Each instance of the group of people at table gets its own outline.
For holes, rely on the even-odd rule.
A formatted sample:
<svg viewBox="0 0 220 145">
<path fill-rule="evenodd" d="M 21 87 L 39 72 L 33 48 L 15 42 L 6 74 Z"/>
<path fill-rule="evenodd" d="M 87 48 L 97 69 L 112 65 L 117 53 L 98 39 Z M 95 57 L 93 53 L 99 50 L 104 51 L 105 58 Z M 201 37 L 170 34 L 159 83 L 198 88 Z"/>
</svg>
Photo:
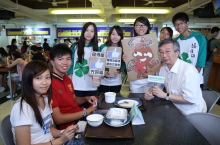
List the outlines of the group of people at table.
<svg viewBox="0 0 220 145">
<path fill-rule="evenodd" d="M 113 46 L 122 47 L 123 31 L 120 26 L 115 25 L 110 29 L 107 42 L 98 48 L 97 26 L 92 22 L 86 22 L 83 27 L 79 41 L 74 44 L 70 48 L 66 45 L 60 44 L 55 45 L 50 51 L 50 62 L 52 66 L 52 72 L 46 63 L 39 61 L 31 61 L 25 65 L 21 77 L 22 87 L 22 96 L 17 100 L 12 109 L 10 116 L 14 141 L 18 145 L 31 144 L 54 145 L 60 145 L 65 143 L 72 139 L 78 127 L 74 122 L 92 113 L 96 108 L 96 103 L 98 99 L 97 94 L 98 87 L 92 86 L 92 78 L 87 71 L 82 71 L 82 76 L 75 72 L 79 69 L 87 69 L 91 51 L 100 51 L 105 52 L 109 46 Z M 172 22 L 175 28 L 180 34 L 174 41 L 172 38 L 173 33 L 171 28 L 165 26 L 160 33 L 160 39 L 158 51 L 162 62 L 159 69 L 159 76 L 165 77 L 165 89 L 152 85 L 147 78 L 149 74 L 145 73 L 141 74 L 146 78 L 140 80 L 130 81 L 130 89 L 132 93 L 145 93 L 143 96 L 147 101 L 157 97 L 172 101 L 175 106 L 185 115 L 196 112 L 207 112 L 206 104 L 202 96 L 200 85 L 202 80 L 202 70 L 205 66 L 206 60 L 206 40 L 204 36 L 196 32 L 188 30 L 189 20 L 188 15 L 182 11 L 173 16 Z M 121 76 L 121 72 L 126 68 L 123 62 L 121 68 L 115 72 L 115 77 L 109 77 L 108 71 L 105 72 L 105 77 L 100 78 L 102 83 L 99 88 L 99 92 L 120 92 L 122 83 Z M 138 17 L 134 23 L 134 36 L 141 36 L 149 34 L 150 28 L 149 20 L 145 17 Z M 52 118 L 58 128 L 54 128 L 51 122 Z M 124 53 L 122 60 L 126 61 L 126 56 Z M 82 107 L 86 102 L 88 103 L 86 108 Z M 187 53 L 188 59 L 184 58 Z"/>
</svg>

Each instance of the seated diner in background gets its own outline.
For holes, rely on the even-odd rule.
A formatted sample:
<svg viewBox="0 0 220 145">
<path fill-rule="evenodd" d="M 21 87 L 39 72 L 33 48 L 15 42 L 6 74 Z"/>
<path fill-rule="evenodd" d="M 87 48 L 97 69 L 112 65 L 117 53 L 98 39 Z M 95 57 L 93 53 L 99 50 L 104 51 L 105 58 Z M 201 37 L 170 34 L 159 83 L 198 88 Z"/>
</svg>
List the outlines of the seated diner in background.
<svg viewBox="0 0 220 145">
<path fill-rule="evenodd" d="M 162 60 L 164 64 L 160 69 L 159 76 L 161 76 L 165 77 L 165 81 L 164 84 L 166 91 L 165 93 L 160 87 L 156 86 L 151 87 L 145 94 L 145 98 L 146 100 L 150 100 L 154 98 L 154 96 L 168 100 L 172 101 L 175 106 L 185 115 L 186 115 L 197 112 L 205 112 L 207 111 L 207 107 L 205 102 L 202 96 L 202 93 L 200 87 L 200 81 L 199 74 L 195 67 L 192 65 L 183 61 L 178 58 L 180 50 L 180 46 L 178 42 L 177 41 L 170 38 L 169 38 L 160 42 L 159 47 L 159 51 L 161 59 Z"/>
</svg>

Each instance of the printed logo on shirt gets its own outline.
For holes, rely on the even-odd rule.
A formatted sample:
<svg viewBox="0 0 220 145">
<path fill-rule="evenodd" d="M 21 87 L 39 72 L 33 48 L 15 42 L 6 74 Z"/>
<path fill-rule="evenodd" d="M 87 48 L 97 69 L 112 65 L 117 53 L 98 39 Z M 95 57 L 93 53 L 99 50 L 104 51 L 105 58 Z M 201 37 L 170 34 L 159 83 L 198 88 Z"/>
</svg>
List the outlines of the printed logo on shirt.
<svg viewBox="0 0 220 145">
<path fill-rule="evenodd" d="M 60 89 L 57 91 L 61 94 L 63 94 L 63 91 Z"/>
<path fill-rule="evenodd" d="M 189 57 L 189 55 L 185 52 L 184 52 L 180 55 L 180 59 L 182 59 L 182 60 L 191 64 L 192 62 Z"/>
<path fill-rule="evenodd" d="M 69 84 L 67 85 L 70 91 L 72 92 L 73 90 L 71 84 Z"/>
<path fill-rule="evenodd" d="M 50 121 L 52 117 L 51 114 L 48 114 L 43 120 L 44 124 L 42 128 L 45 135 L 46 134 L 50 133 Z"/>
<path fill-rule="evenodd" d="M 192 43 L 191 48 L 197 48 L 196 43 Z"/>
</svg>

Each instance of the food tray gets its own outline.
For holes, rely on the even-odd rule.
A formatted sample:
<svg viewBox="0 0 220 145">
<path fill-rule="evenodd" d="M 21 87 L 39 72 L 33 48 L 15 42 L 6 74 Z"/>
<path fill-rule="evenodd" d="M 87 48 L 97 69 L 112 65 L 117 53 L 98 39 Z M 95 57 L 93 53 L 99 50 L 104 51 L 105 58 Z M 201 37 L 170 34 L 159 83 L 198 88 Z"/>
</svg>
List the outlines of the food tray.
<svg viewBox="0 0 220 145">
<path fill-rule="evenodd" d="M 102 138 L 111 139 L 130 138 L 134 138 L 134 133 L 131 121 L 129 124 L 128 124 L 124 126 L 120 127 L 112 127 L 108 125 L 103 121 L 103 123 L 99 126 L 97 127 L 93 127 L 91 126 L 87 123 L 84 133 L 84 136 L 88 138 Z M 106 114 L 108 110 L 96 110 L 98 111 L 94 111 L 93 113 L 105 115 Z"/>
</svg>

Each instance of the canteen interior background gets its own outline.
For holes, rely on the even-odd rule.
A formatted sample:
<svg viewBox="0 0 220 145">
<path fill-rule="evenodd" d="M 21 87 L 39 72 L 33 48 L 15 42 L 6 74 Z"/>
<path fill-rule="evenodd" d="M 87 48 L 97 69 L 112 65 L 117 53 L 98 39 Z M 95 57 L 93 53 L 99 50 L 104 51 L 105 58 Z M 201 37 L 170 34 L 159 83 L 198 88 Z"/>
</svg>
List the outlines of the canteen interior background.
<svg viewBox="0 0 220 145">
<path fill-rule="evenodd" d="M 16 38 L 18 41 L 18 47 L 20 48 L 22 44 L 21 40 L 23 36 L 6 36 L 7 31 L 5 30 L 12 28 L 27 29 L 46 28 L 50 29 L 50 35 L 34 35 L 37 39 L 38 42 L 43 43 L 43 38 L 48 38 L 48 42 L 52 47 L 53 39 L 58 37 L 57 28 L 67 28 L 82 27 L 83 22 L 73 23 L 66 22 L 66 18 L 78 18 L 82 19 L 87 18 L 105 18 L 107 22 L 96 23 L 97 27 L 103 27 L 109 30 L 109 28 L 116 24 L 122 27 L 133 27 L 133 22 L 125 23 L 120 22 L 116 22 L 116 18 L 123 18 L 134 19 L 139 16 L 145 16 L 148 18 L 157 18 L 156 22 L 152 22 L 150 26 L 157 28 L 156 32 L 159 38 L 159 32 L 162 27 L 168 26 L 172 28 L 174 32 L 174 37 L 178 35 L 178 32 L 176 32 L 171 20 L 173 15 L 178 12 L 186 12 L 189 16 L 189 29 L 200 32 L 206 36 L 210 33 L 211 28 L 214 26 L 220 27 L 220 22 L 219 15 L 214 15 L 213 12 L 214 8 L 212 3 L 216 0 L 161 0 L 154 0 L 154 4 L 152 0 L 69 0 L 69 2 L 64 4 L 59 4 L 56 6 L 52 5 L 52 0 L 44 0 L 49 2 L 47 3 L 43 2 L 39 2 L 39 0 L 0 0 L 0 10 L 6 10 L 14 12 L 14 18 L 8 19 L 2 19 L 0 13 L 0 46 L 4 47 L 10 44 L 12 38 Z M 172 12 L 168 14 L 118 14 L 114 11 L 116 7 L 124 7 L 122 6 L 131 7 L 172 7 Z M 52 15 L 48 13 L 48 8 L 66 8 L 68 7 L 89 8 L 93 7 L 102 8 L 105 10 L 105 14 L 76 14 L 72 15 L 68 14 L 64 15 Z M 0 120 L 4 117 L 9 114 L 13 105 L 15 101 L 8 99 L 5 96 L 10 92 L 4 92 L 0 94 Z M 123 86 L 121 90 L 122 94 L 129 94 L 129 82 L 126 82 Z M 211 113 L 215 114 L 220 116 L 220 106 L 216 104 Z M 74 35 L 63 37 L 59 37 L 62 39 L 69 38 L 73 41 L 74 37 L 79 37 L 79 34 L 73 34 Z M 107 33 L 98 37 L 102 40 L 107 37 Z M 27 36 L 31 39 L 34 37 L 28 31 L 26 36 Z M 211 88 L 219 92 L 219 89 Z M 220 35 L 218 35 L 217 39 L 220 39 Z M 63 0 L 55 0 L 58 2 Z M 16 98 L 20 97 L 18 95 Z"/>
</svg>

